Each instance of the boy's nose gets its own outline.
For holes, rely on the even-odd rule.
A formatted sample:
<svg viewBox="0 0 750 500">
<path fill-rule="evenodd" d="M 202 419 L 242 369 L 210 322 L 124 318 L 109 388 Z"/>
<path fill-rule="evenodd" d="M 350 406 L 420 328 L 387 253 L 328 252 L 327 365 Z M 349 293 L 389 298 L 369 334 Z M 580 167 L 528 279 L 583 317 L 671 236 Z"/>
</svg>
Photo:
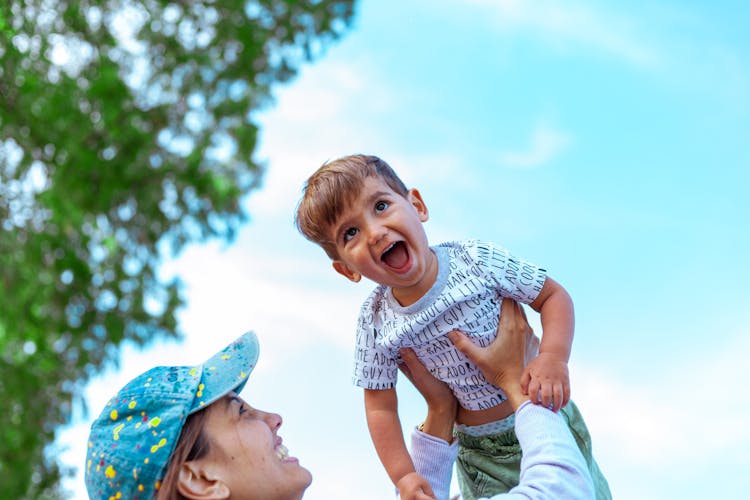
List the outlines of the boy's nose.
<svg viewBox="0 0 750 500">
<path fill-rule="evenodd" d="M 371 225 L 368 229 L 368 236 L 369 236 L 368 240 L 370 245 L 377 244 L 387 233 L 387 229 L 382 226 L 378 224 L 379 225 Z"/>
</svg>

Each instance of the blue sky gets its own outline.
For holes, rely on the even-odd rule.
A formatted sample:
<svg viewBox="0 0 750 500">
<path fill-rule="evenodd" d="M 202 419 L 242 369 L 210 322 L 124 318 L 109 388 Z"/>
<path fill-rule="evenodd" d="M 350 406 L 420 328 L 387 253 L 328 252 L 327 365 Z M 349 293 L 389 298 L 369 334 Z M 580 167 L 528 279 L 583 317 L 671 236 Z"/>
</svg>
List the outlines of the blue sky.
<svg viewBox="0 0 750 500">
<path fill-rule="evenodd" d="M 572 391 L 590 428 L 597 457 L 617 499 L 737 498 L 750 487 L 750 405 L 743 382 L 750 344 L 748 294 L 750 147 L 750 5 L 743 2 L 440 1 L 363 0 L 351 32 L 276 94 L 276 104 L 256 117 L 263 128 L 257 159 L 269 167 L 262 188 L 246 201 L 252 218 L 233 243 L 195 246 L 164 266 L 164 277 L 179 273 L 187 285 L 188 306 L 180 317 L 184 343 L 158 343 L 146 350 L 125 349 L 120 367 L 91 382 L 86 397 L 95 414 L 114 390 L 153 364 L 195 364 L 246 330 L 255 330 L 261 339 L 261 361 L 243 395 L 252 405 L 279 412 L 286 419 L 280 433 L 293 454 L 314 473 L 307 499 L 388 499 L 391 489 L 366 432 L 361 391 L 350 384 L 356 312 L 372 284 L 354 284 L 335 274 L 323 252 L 296 233 L 291 219 L 305 178 L 325 160 L 356 152 L 376 154 L 389 161 L 409 186 L 419 188 L 431 212 L 426 229 L 431 242 L 465 238 L 487 238 L 544 267 L 572 293 L 577 322 L 571 365 Z M 83 465 L 87 423 L 64 430 L 60 442 L 71 446 L 63 458 L 72 465 Z M 425 406 L 403 380 L 398 386 L 404 426 L 420 423 Z M 80 476 L 68 484 L 83 499 Z"/>
</svg>

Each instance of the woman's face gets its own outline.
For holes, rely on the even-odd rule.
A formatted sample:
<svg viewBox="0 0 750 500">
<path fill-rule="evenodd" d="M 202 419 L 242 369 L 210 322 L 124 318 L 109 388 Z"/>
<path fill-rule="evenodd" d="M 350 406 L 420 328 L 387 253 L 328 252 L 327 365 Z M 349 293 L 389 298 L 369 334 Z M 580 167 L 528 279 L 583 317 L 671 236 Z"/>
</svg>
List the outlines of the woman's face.
<svg viewBox="0 0 750 500">
<path fill-rule="evenodd" d="M 264 412 L 251 407 L 234 393 L 230 393 L 222 399 L 211 405 L 204 430 L 210 444 L 208 456 L 204 457 L 220 470 L 224 481 L 231 493 L 231 498 L 244 499 L 300 499 L 312 480 L 311 472 L 299 465 L 297 458 L 288 456 L 287 450 L 277 432 L 282 422 L 281 415 Z"/>
</svg>

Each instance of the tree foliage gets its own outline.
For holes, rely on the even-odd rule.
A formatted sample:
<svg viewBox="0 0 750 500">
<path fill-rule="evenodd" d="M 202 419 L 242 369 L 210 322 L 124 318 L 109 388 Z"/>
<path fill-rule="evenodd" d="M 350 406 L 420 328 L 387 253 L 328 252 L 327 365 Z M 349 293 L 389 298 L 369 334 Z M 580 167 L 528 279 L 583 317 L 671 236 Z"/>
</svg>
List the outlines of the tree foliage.
<svg viewBox="0 0 750 500">
<path fill-rule="evenodd" d="M 175 313 L 183 303 L 178 282 L 160 282 L 157 267 L 165 251 L 176 252 L 189 243 L 211 237 L 230 238 L 246 217 L 240 200 L 258 185 L 263 168 L 252 160 L 258 131 L 252 112 L 269 103 L 273 85 L 289 80 L 303 61 L 320 54 L 325 44 L 343 33 L 353 14 L 354 0 L 5 0 L 0 7 L 0 281 L 0 400 L 6 403 L 0 416 L 0 490 L 5 498 L 59 497 L 60 469 L 50 448 L 57 427 L 67 422 L 85 380 L 116 358 L 122 341 L 143 344 L 159 336 L 178 336 Z"/>
</svg>

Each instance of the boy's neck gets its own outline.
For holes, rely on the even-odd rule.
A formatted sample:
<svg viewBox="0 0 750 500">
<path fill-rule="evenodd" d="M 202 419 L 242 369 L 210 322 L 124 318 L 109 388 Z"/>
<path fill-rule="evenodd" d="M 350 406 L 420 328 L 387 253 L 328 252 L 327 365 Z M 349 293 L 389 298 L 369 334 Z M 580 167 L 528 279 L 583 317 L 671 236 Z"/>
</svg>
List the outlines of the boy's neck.
<svg viewBox="0 0 750 500">
<path fill-rule="evenodd" d="M 438 270 L 438 259 L 434 251 L 430 248 L 427 268 L 421 280 L 414 286 L 397 288 L 393 287 L 391 289 L 393 296 L 402 307 L 406 307 L 412 305 L 420 299 L 430 290 L 437 280 Z"/>
</svg>

